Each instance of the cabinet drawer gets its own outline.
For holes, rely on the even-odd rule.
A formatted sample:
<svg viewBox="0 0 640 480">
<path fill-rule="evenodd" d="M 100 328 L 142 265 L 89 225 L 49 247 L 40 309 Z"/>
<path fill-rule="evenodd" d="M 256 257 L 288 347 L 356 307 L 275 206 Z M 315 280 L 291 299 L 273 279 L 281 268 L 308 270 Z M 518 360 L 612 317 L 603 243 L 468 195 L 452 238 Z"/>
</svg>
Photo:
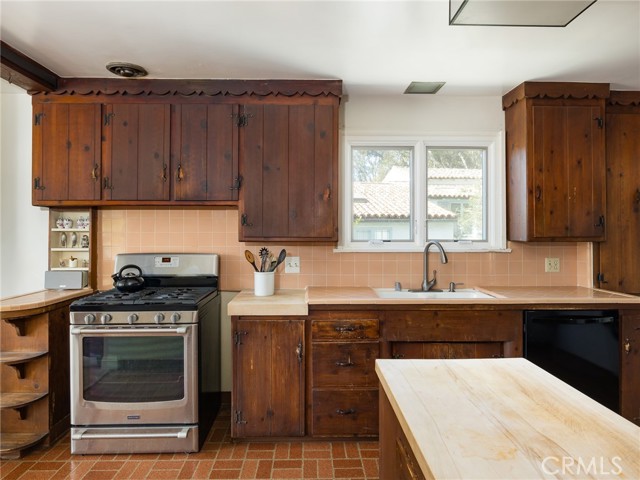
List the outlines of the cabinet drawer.
<svg viewBox="0 0 640 480">
<path fill-rule="evenodd" d="M 339 340 L 350 339 L 375 339 L 379 338 L 379 324 L 378 319 L 332 319 L 328 320 L 312 320 L 311 326 L 312 338 L 314 340 L 335 339 Z"/>
<path fill-rule="evenodd" d="M 375 371 L 375 361 L 379 356 L 379 346 L 378 342 L 354 343 L 332 342 L 334 343 L 313 343 L 312 348 L 313 387 L 338 386 L 376 386 L 378 381 Z"/>
<path fill-rule="evenodd" d="M 351 435 L 374 436 L 378 435 L 378 389 L 368 390 L 331 390 L 313 391 L 311 434 L 321 436 L 338 436 Z"/>
</svg>

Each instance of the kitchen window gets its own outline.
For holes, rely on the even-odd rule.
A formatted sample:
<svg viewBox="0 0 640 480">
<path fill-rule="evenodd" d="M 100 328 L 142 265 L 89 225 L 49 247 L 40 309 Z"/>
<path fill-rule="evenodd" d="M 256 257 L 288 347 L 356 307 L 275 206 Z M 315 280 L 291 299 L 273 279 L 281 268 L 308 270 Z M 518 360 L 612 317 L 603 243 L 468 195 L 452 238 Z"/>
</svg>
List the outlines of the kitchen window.
<svg viewBox="0 0 640 480">
<path fill-rule="evenodd" d="M 501 134 L 465 136 L 428 136 L 420 139 L 395 137 L 347 137 L 345 144 L 343 171 L 342 237 L 338 251 L 420 251 L 428 240 L 439 240 L 448 251 L 493 251 L 505 249 L 505 197 L 504 164 L 501 146 Z"/>
</svg>

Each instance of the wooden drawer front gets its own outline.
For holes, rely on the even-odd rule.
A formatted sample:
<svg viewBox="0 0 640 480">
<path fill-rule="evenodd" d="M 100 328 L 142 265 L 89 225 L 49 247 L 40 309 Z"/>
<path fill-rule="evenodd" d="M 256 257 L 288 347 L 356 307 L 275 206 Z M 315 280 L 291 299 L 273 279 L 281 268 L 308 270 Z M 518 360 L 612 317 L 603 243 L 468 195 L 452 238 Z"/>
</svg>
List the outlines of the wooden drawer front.
<svg viewBox="0 0 640 480">
<path fill-rule="evenodd" d="M 339 390 L 323 391 L 314 391 L 313 394 L 311 435 L 318 435 L 333 436 L 356 435 L 373 436 L 378 435 L 378 390 L 353 390 L 343 391 Z"/>
<path fill-rule="evenodd" d="M 378 380 L 375 371 L 375 361 L 379 356 L 379 346 L 378 342 L 362 343 L 313 343 L 312 349 L 313 387 L 340 386 L 377 386 Z"/>
<path fill-rule="evenodd" d="M 504 356 L 501 342 L 457 342 L 453 343 L 431 342 L 393 342 L 391 348 L 391 357 L 395 359 L 454 359 L 477 358 L 499 358 Z"/>
<path fill-rule="evenodd" d="M 357 339 L 379 339 L 379 323 L 378 319 L 332 319 L 330 320 L 313 320 L 311 326 L 313 340 L 334 339 L 334 340 Z"/>
</svg>

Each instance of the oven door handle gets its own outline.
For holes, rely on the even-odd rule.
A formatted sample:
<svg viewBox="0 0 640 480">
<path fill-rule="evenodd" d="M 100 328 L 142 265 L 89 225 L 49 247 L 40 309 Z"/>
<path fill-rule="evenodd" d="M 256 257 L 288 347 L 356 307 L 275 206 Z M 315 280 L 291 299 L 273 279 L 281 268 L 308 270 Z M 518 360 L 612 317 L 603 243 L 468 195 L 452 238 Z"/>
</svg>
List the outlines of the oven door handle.
<svg viewBox="0 0 640 480">
<path fill-rule="evenodd" d="M 139 433 L 135 432 L 127 433 L 123 432 L 119 433 L 105 433 L 99 432 L 93 433 L 84 428 L 82 429 L 77 429 L 71 436 L 72 440 L 93 439 L 123 439 L 146 438 L 174 438 L 183 439 L 188 437 L 189 428 L 182 428 L 175 431 L 151 433 L 148 432 L 144 433 Z"/>
<path fill-rule="evenodd" d="M 179 334 L 183 335 L 187 333 L 189 327 L 183 326 L 185 327 L 169 328 L 151 328 L 147 329 L 133 328 L 103 328 L 105 329 L 86 327 L 73 327 L 69 330 L 72 335 L 89 334 L 110 334 L 134 335 L 172 334 Z"/>
</svg>

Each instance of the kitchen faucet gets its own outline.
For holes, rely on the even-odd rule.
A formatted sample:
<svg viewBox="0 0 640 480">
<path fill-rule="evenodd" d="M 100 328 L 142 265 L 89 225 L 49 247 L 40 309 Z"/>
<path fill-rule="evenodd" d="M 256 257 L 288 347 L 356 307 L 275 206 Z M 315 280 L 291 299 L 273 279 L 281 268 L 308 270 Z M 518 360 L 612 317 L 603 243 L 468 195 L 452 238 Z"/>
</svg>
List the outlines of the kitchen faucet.
<svg viewBox="0 0 640 480">
<path fill-rule="evenodd" d="M 428 262 L 428 253 L 431 246 L 435 246 L 440 251 L 440 255 L 441 263 L 444 264 L 448 263 L 448 259 L 443 247 L 438 241 L 428 241 L 424 249 L 423 257 L 423 281 L 421 286 L 421 290 L 411 290 L 414 291 L 424 291 L 422 292 L 430 291 L 435 285 L 437 283 L 436 274 L 437 271 L 434 268 L 433 275 L 433 279 L 428 280 L 428 273 L 429 269 Z"/>
</svg>

